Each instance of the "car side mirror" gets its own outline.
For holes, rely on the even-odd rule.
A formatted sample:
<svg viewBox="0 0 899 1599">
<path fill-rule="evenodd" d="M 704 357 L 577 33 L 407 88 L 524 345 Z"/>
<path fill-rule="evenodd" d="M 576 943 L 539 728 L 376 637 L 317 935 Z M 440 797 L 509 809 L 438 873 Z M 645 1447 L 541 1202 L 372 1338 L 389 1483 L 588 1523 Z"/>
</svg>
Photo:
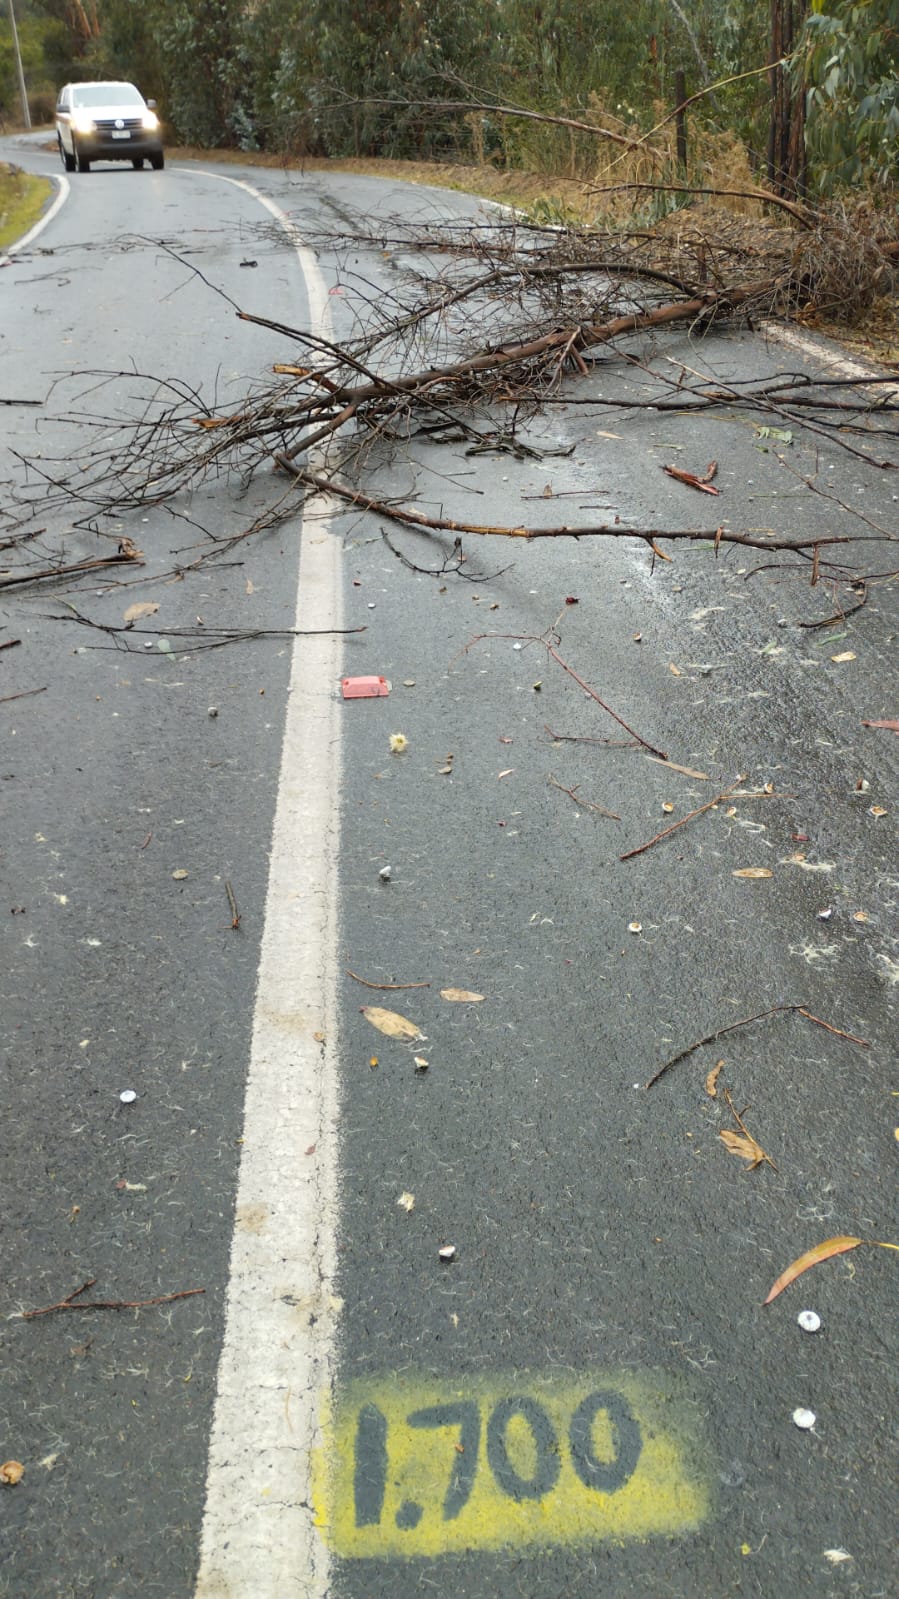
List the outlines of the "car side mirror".
<svg viewBox="0 0 899 1599">
<path fill-rule="evenodd" d="M 148 99 L 146 102 L 148 109 L 153 110 L 157 109 L 157 103 L 156 99 Z"/>
</svg>

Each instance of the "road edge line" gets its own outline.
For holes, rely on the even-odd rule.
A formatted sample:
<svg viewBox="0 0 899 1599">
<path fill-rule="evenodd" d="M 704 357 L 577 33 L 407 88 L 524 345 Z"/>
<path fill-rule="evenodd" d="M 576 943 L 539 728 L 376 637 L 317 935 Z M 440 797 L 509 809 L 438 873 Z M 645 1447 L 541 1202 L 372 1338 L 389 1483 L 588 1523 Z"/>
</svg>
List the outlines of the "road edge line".
<svg viewBox="0 0 899 1599">
<path fill-rule="evenodd" d="M 337 1111 L 336 1030 L 337 865 L 339 844 L 340 708 L 336 693 L 342 657 L 341 640 L 335 634 L 294 639 L 258 975 L 222 1352 L 219 1363 L 195 1599 L 323 1599 L 329 1589 L 330 1555 L 315 1525 L 311 1481 L 313 1452 L 320 1446 L 319 1397 L 331 1384 L 337 1304 L 334 1294 Z M 299 516 L 300 555 L 295 626 L 307 629 L 339 629 L 342 617 L 340 545 L 326 518 L 317 518 L 311 535 Z M 275 217 L 294 245 L 307 289 L 311 326 L 331 337 L 327 289 L 314 258 L 286 213 L 245 182 L 222 178 L 249 193 Z"/>
<path fill-rule="evenodd" d="M 20 238 L 5 248 L 3 255 L 10 256 L 19 253 L 30 245 L 54 219 L 70 195 L 71 186 L 66 178 L 52 173 L 47 179 L 58 189 L 56 196 L 46 211 L 30 229 Z"/>
</svg>

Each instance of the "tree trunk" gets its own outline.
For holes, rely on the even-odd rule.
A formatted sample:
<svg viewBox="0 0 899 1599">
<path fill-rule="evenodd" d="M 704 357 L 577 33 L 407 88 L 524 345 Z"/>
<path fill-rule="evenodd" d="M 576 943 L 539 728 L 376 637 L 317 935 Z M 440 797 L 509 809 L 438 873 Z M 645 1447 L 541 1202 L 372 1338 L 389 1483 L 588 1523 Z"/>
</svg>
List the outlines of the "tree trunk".
<svg viewBox="0 0 899 1599">
<path fill-rule="evenodd" d="M 768 182 L 776 194 L 789 198 L 803 197 L 808 189 L 804 137 L 805 109 L 805 91 L 803 83 L 793 80 L 783 62 L 795 49 L 808 9 L 808 0 L 771 0 L 771 39 L 769 59 L 769 74 L 771 101 L 767 159 Z"/>
</svg>

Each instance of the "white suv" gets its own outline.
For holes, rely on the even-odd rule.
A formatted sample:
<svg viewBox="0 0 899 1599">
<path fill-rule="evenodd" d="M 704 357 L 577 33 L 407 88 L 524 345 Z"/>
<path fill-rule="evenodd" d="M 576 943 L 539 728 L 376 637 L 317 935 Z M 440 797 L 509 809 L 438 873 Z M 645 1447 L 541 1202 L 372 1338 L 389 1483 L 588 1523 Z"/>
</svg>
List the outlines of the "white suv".
<svg viewBox="0 0 899 1599">
<path fill-rule="evenodd" d="M 66 171 L 88 172 L 94 160 L 130 160 L 135 169 L 141 168 L 147 158 L 155 171 L 164 168 L 164 158 L 159 120 L 154 109 L 155 101 L 146 102 L 135 86 L 125 82 L 85 82 L 65 85 L 59 92 L 56 110 L 56 128 L 59 151 Z"/>
</svg>

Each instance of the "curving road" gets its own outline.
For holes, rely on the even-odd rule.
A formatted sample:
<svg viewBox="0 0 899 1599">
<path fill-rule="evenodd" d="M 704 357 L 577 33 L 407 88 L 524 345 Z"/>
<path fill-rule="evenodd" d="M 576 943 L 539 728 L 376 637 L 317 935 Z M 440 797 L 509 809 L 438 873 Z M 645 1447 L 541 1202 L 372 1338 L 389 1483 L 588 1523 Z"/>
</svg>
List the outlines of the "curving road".
<svg viewBox="0 0 899 1599">
<path fill-rule="evenodd" d="M 805 1249 L 837 1234 L 899 1242 L 895 1210 L 897 906 L 895 733 L 861 724 L 896 717 L 895 584 L 874 585 L 856 617 L 813 632 L 796 624 L 829 612 L 798 580 L 696 547 L 651 573 L 646 546 L 622 542 L 466 547 L 469 580 L 410 571 L 383 543 L 379 521 L 320 504 L 195 565 L 271 502 L 273 479 L 207 484 L 190 500 L 91 524 L 43 483 L 78 469 L 147 398 L 146 374 L 189 382 L 200 401 L 234 406 L 291 342 L 236 318 L 234 306 L 341 339 L 397 288 L 396 252 L 322 244 L 356 217 L 474 217 L 471 199 L 355 177 L 171 162 L 162 174 L 97 166 L 0 274 L 7 540 L 17 497 L 46 498 L 45 533 L 7 555 L 11 571 L 108 554 L 130 537 L 145 563 L 1 592 L 0 697 L 4 1285 L 0 1329 L 0 1454 L 26 1470 L 0 1497 L 0 1594 L 11 1599 L 407 1599 L 436 1592 L 488 1598 L 888 1595 L 895 1584 L 889 1475 L 896 1256 L 864 1247 L 821 1265 L 766 1310 L 760 1304 L 780 1271 Z M 637 524 L 697 523 L 706 513 L 658 467 L 716 458 L 730 525 L 794 532 L 897 529 L 895 474 L 800 437 L 785 469 L 748 416 L 690 419 L 573 406 L 551 412 L 530 437 L 546 458 L 484 457 L 433 444 L 381 471 L 381 488 L 479 521 L 568 520 L 583 502 Z M 726 381 L 833 361 L 740 332 L 695 344 L 685 332 L 659 352 Z M 531 637 L 559 619 L 560 655 L 674 766 L 648 759 Z M 633 860 L 619 858 L 735 781 L 762 798 L 729 800 Z M 801 1004 L 830 1027 L 786 1009 L 714 1041 L 644 1088 L 662 1061 L 742 1017 Z M 182 654 L 175 629 L 269 630 L 270 636 Z M 773 1163 L 749 1171 L 718 1133 L 740 1134 L 723 1090 Z M 583 391 L 629 398 L 651 380 L 600 366 Z M 426 1035 L 410 1044 L 377 1031 L 361 1006 L 397 1010 Z M 384 674 L 390 698 L 342 702 L 342 674 Z M 56 171 L 54 155 L 6 140 L 1 153 L 34 171 Z M 393 534 L 416 567 L 439 567 L 433 540 Z M 59 1304 L 91 1278 L 83 1299 L 155 1305 L 79 1311 Z M 126 637 L 102 632 L 140 602 L 153 606 Z M 821 1315 L 816 1335 L 796 1323 L 803 1307 Z M 723 1057 L 716 1098 L 703 1085 Z"/>
</svg>

